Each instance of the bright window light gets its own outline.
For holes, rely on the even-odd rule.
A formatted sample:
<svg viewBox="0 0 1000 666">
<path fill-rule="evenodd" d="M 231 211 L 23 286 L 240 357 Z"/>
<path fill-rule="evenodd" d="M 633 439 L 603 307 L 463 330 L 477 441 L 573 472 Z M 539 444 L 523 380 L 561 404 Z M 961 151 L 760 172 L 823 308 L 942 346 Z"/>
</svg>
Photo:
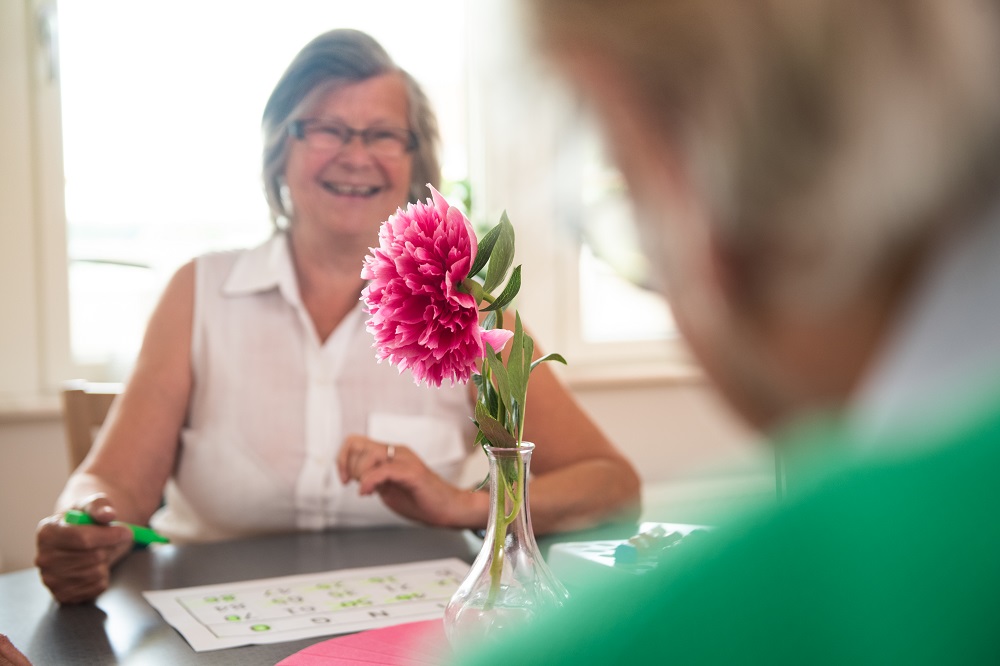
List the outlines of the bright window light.
<svg viewBox="0 0 1000 666">
<path fill-rule="evenodd" d="M 325 0 L 272 0 L 257 2 L 210 0 L 64 0 L 58 4 L 68 248 L 70 261 L 70 311 L 72 358 L 96 380 L 122 379 L 132 365 L 148 315 L 169 277 L 182 263 L 205 251 L 255 245 L 272 231 L 260 181 L 260 117 L 269 92 L 298 50 L 317 34 L 339 26 L 366 30 L 426 87 L 440 118 L 445 179 L 459 180 L 467 177 L 466 100 L 466 21 L 464 0 L 367 0 L 360 2 Z"/>
</svg>

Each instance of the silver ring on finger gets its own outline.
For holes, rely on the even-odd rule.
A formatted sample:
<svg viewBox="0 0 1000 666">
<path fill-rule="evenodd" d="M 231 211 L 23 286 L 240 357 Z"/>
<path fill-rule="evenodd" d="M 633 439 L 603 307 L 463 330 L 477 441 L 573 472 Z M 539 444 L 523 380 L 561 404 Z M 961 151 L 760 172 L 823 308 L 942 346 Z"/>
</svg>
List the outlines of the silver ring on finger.
<svg viewBox="0 0 1000 666">
<path fill-rule="evenodd" d="M 395 446 L 391 444 L 387 446 L 386 457 L 387 455 L 387 462 L 392 462 L 395 456 Z"/>
</svg>

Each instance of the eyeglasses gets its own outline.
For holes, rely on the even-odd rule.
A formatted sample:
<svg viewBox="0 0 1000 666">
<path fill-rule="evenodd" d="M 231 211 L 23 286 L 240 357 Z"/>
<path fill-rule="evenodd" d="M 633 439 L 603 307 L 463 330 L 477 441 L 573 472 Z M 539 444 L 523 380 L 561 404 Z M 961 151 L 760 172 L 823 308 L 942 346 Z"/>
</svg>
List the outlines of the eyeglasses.
<svg viewBox="0 0 1000 666">
<path fill-rule="evenodd" d="M 355 129 L 341 123 L 319 119 L 298 119 L 289 125 L 289 135 L 306 143 L 311 149 L 336 154 L 345 148 L 355 136 L 359 137 L 369 153 L 376 156 L 390 158 L 401 157 L 417 148 L 417 135 L 410 130 L 388 127 L 373 127 L 362 129 Z"/>
</svg>

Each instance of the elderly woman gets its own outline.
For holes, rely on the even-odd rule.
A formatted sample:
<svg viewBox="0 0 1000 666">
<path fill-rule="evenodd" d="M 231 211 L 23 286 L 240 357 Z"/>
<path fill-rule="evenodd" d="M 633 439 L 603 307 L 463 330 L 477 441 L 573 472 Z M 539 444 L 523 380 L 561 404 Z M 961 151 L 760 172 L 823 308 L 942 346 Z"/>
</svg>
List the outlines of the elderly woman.
<svg viewBox="0 0 1000 666">
<path fill-rule="evenodd" d="M 795 457 L 791 497 L 775 511 L 751 515 L 675 552 L 654 573 L 576 596 L 574 607 L 471 663 L 507 663 L 514 643 L 520 664 L 639 663 L 998 663 L 1000 654 L 996 607 L 1000 592 L 1000 531 L 995 514 L 1000 502 L 1000 101 L 1000 3 L 978 0 L 536 0 L 528 3 L 545 49 L 599 116 L 638 209 L 641 225 L 681 329 L 708 374 L 735 409 Z"/>
<path fill-rule="evenodd" d="M 131 549 L 131 535 L 122 527 L 68 526 L 59 517 L 67 508 L 82 508 L 101 524 L 115 519 L 152 526 L 173 540 L 204 541 L 279 531 L 401 523 L 408 519 L 457 529 L 486 526 L 489 496 L 455 485 L 476 434 L 471 419 L 474 387 L 421 388 L 388 364 L 377 365 L 360 303 L 362 261 L 384 220 L 409 201 L 429 196 L 426 183 L 439 184 L 436 120 L 421 89 L 372 38 L 356 31 L 338 30 L 321 35 L 300 51 L 276 86 L 263 113 L 265 191 L 278 230 L 260 248 L 201 256 L 176 272 L 153 315 L 134 372 L 90 455 L 69 479 L 52 516 L 39 525 L 37 562 L 45 583 L 61 603 L 91 600 L 107 588 L 110 566 Z M 550 370 L 540 367 L 532 381 L 533 407 L 524 426 L 538 446 L 533 465 L 532 508 L 535 526 L 542 532 L 576 528 L 636 511 L 639 481 L 630 464 L 597 429 Z"/>
</svg>

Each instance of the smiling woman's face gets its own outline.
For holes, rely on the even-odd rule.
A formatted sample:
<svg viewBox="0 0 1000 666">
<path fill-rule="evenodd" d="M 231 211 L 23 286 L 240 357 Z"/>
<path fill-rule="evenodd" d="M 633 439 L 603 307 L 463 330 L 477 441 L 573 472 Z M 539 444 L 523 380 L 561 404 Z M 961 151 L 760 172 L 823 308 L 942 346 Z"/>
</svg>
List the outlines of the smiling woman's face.
<svg viewBox="0 0 1000 666">
<path fill-rule="evenodd" d="M 338 234 L 371 236 L 373 241 L 379 225 L 407 201 L 412 169 L 412 152 L 390 158 L 371 155 L 359 137 L 355 137 L 339 151 L 314 149 L 304 141 L 292 139 L 285 169 L 285 177 L 292 203 L 293 227 L 319 226 Z M 400 74 L 391 73 L 335 88 L 322 97 L 305 117 L 339 123 L 360 130 L 376 127 L 408 129 L 408 102 L 405 84 Z"/>
</svg>

